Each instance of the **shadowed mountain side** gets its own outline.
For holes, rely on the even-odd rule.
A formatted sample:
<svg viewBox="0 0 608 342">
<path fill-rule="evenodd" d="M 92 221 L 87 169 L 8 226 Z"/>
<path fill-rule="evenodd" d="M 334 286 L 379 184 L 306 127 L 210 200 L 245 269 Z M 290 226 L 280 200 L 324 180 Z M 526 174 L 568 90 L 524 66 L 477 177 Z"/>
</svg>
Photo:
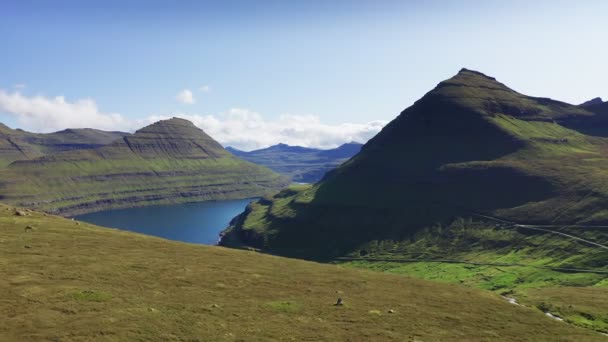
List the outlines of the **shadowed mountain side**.
<svg viewBox="0 0 608 342">
<path fill-rule="evenodd" d="M 608 137 L 608 102 L 604 102 L 599 98 L 587 102 L 578 106 L 584 109 L 595 114 L 593 117 L 584 120 L 572 118 L 568 120 L 565 120 L 558 122 L 562 125 L 572 128 L 589 135 L 601 137 Z"/>
<path fill-rule="evenodd" d="M 251 245 L 277 253 L 307 257 L 333 257 L 343 255 L 372 240 L 406 240 L 419 229 L 439 223 L 447 224 L 457 217 L 483 213 L 524 222 L 593 223 L 608 223 L 608 182 L 603 171 L 607 166 L 608 141 L 587 136 L 557 124 L 554 119 L 588 119 L 595 115 L 578 107 L 549 99 L 528 97 L 515 92 L 481 73 L 463 69 L 458 75 L 442 83 L 402 113 L 364 146 L 359 154 L 329 174 L 319 183 L 309 188 L 294 188 L 254 204 L 230 226 L 223 241 L 227 245 Z"/>
<path fill-rule="evenodd" d="M 256 197 L 285 186 L 288 181 L 268 169 L 240 160 L 226 151 L 208 135 L 188 121 L 176 118 L 158 122 L 139 130 L 134 134 L 99 148 L 58 153 L 31 160 L 17 161 L 1 171 L 0 194 L 3 201 L 64 214 L 75 214 L 113 208 L 159 204 Z"/>
<path fill-rule="evenodd" d="M 583 103 L 578 106 L 583 108 L 590 107 L 595 105 L 599 105 L 604 103 L 602 99 L 603 98 L 597 97 Z"/>
</svg>

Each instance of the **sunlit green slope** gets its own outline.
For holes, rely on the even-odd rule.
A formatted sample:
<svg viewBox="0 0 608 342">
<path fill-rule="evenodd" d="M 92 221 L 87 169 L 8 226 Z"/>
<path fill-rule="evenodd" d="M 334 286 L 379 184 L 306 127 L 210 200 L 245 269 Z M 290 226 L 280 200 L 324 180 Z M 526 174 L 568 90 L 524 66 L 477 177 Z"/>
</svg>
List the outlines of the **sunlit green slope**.
<svg viewBox="0 0 608 342">
<path fill-rule="evenodd" d="M 238 159 L 226 151 L 208 135 L 188 121 L 174 118 L 150 125 L 109 145 L 97 148 L 50 154 L 36 159 L 17 161 L 0 171 L 0 197 L 2 201 L 64 214 L 73 214 L 115 208 L 156 204 L 253 197 L 279 189 L 288 181 L 268 169 Z"/>
</svg>

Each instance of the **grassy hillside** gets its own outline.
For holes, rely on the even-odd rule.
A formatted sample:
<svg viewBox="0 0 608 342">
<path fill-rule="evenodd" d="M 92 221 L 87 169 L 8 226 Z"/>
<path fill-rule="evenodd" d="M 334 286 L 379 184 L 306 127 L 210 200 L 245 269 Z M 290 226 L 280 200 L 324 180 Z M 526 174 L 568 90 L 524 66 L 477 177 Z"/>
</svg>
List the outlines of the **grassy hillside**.
<svg viewBox="0 0 608 342">
<path fill-rule="evenodd" d="M 47 154 L 57 153 L 63 151 L 94 148 L 109 144 L 129 134 L 128 133 L 118 132 L 108 132 L 92 129 L 67 129 L 62 131 L 46 134 L 42 134 L 27 132 L 19 129 L 14 130 L 0 123 L 0 167 L 4 167 L 14 161 L 32 159 Z"/>
<path fill-rule="evenodd" d="M 402 113 L 364 146 L 360 153 L 313 186 L 292 187 L 250 205 L 244 213 L 233 220 L 222 241 L 227 246 L 251 246 L 270 253 L 319 260 L 344 262 L 348 265 L 483 288 L 514 297 L 528 305 L 555 310 L 569 322 L 608 332 L 608 318 L 603 304 L 594 305 L 587 294 L 606 295 L 608 249 L 566 236 L 570 235 L 608 247 L 608 228 L 595 226 L 608 226 L 608 139 L 574 129 L 576 124 L 600 119 L 600 113 L 552 100 L 525 96 L 480 73 L 464 69 L 458 75 L 442 83 Z M 561 293 L 555 302 L 544 303 L 540 299 L 544 291 Z"/>
<path fill-rule="evenodd" d="M 232 240 L 243 240 L 247 244 L 270 249 L 286 249 L 291 254 L 336 256 L 343 255 L 372 240 L 400 240 L 408 238 L 421 228 L 431 226 L 437 222 L 448 224 L 458 217 L 468 217 L 473 213 L 481 213 L 525 223 L 586 224 L 608 224 L 608 178 L 604 172 L 608 167 L 608 140 L 583 134 L 557 123 L 564 120 L 586 120 L 596 115 L 578 107 L 547 99 L 524 96 L 482 74 L 464 69 L 452 79 L 443 82 L 396 118 L 362 148 L 361 153 L 328 175 L 323 181 L 304 191 L 287 191 L 253 205 L 250 217 L 236 221 L 229 234 Z"/>
<path fill-rule="evenodd" d="M 408 240 L 394 241 L 371 241 L 338 262 L 346 266 L 414 276 L 425 279 L 482 288 L 517 300 L 522 303 L 559 316 L 570 323 L 608 333 L 608 302 L 604 300 L 608 295 L 608 249 L 558 234 L 552 234 L 529 227 L 515 227 L 483 221 L 458 219 L 449 226 L 438 225 L 421 230 Z M 608 235 L 604 229 L 554 228 L 556 232 L 567 234 L 608 246 Z"/>
<path fill-rule="evenodd" d="M 284 186 L 288 181 L 267 169 L 235 158 L 201 130 L 188 121 L 180 119 L 172 119 L 158 122 L 110 144 L 99 148 L 78 150 L 52 154 L 29 160 L 17 161 L 0 171 L 0 197 L 3 201 L 63 214 L 75 214 L 111 208 L 220 199 L 227 199 L 255 197 Z"/>
<path fill-rule="evenodd" d="M 173 242 L 147 236 L 98 227 L 53 216 L 0 205 L 0 313 L 4 320 L 0 327 L 0 341 L 116 341 L 182 340 L 195 341 L 274 340 L 357 341 L 605 341 L 605 336 L 550 319 L 537 309 L 513 305 L 496 294 L 461 286 L 283 258 L 251 252 Z M 338 296 L 344 299 L 345 306 L 333 306 Z M 564 293 L 553 293 L 552 297 L 566 300 Z"/>
<path fill-rule="evenodd" d="M 334 149 L 325 150 L 280 144 L 263 149 L 247 152 L 228 147 L 227 149 L 236 156 L 259 165 L 265 166 L 289 178 L 294 182 L 307 183 L 314 183 L 318 181 L 329 171 L 335 168 L 359 152 L 362 145 L 358 143 L 352 142 L 341 145 Z"/>
</svg>

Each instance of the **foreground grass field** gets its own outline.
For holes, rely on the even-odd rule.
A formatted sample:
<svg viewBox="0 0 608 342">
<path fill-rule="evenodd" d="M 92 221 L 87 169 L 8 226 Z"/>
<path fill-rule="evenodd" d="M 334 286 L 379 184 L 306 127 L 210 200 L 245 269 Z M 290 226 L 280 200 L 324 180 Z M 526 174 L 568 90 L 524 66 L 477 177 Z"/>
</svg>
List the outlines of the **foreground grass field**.
<svg viewBox="0 0 608 342">
<path fill-rule="evenodd" d="M 356 270 L 242 251 L 172 242 L 152 237 L 103 228 L 61 218 L 0 205 L 0 310 L 3 320 L 0 330 L 0 341 L 180 340 L 187 341 L 300 340 L 357 341 L 384 340 L 407 341 L 495 341 L 499 340 L 538 341 L 604 341 L 602 335 L 550 319 L 538 310 L 511 305 L 495 293 L 460 286 L 368 271 Z M 343 298 L 345 306 L 333 306 L 338 297 Z"/>
<path fill-rule="evenodd" d="M 340 264 L 345 267 L 381 271 L 392 274 L 400 274 L 434 281 L 457 284 L 486 289 L 515 300 L 520 304 L 561 317 L 565 322 L 603 333 L 608 332 L 608 284 L 606 275 L 587 273 L 567 273 L 529 267 L 513 266 L 493 266 L 473 265 L 461 263 L 419 262 L 400 263 L 396 262 L 377 262 L 353 261 Z"/>
</svg>

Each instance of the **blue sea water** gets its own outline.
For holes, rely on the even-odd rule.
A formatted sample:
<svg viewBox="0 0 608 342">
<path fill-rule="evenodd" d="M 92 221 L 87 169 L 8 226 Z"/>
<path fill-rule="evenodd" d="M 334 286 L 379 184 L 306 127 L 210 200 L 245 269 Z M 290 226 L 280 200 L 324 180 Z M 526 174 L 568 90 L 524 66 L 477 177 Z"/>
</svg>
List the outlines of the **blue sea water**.
<svg viewBox="0 0 608 342">
<path fill-rule="evenodd" d="M 74 219 L 97 225 L 131 231 L 184 242 L 213 245 L 218 242 L 220 232 L 227 227 L 231 219 L 242 212 L 252 199 L 212 201 L 205 202 L 156 206 L 103 211 L 76 216 Z"/>
</svg>

